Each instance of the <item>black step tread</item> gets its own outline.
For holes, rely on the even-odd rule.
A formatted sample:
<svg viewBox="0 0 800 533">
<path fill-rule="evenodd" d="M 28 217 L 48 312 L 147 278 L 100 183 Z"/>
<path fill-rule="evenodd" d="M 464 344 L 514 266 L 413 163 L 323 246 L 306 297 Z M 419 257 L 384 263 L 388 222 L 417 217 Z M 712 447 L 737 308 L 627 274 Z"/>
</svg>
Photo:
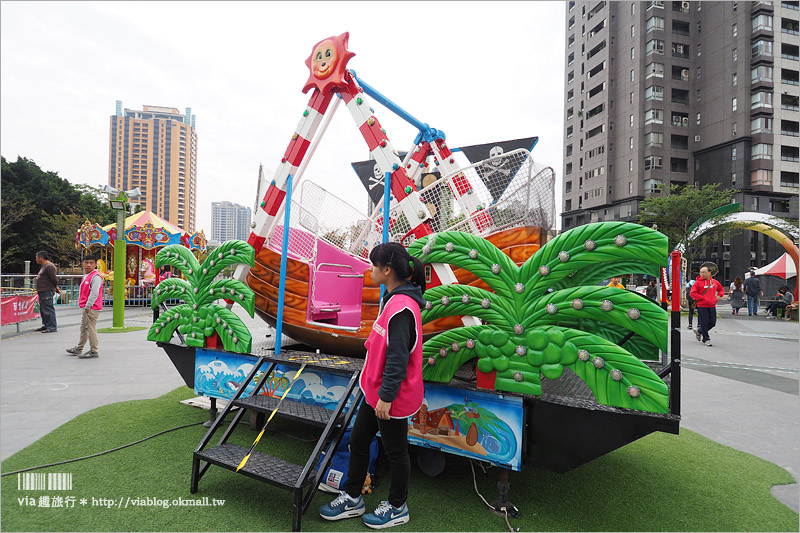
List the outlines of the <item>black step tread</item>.
<svg viewBox="0 0 800 533">
<path fill-rule="evenodd" d="M 276 457 L 261 453 L 254 450 L 247 462 L 240 472 L 288 488 L 293 487 L 301 476 L 303 467 Z M 195 453 L 196 457 L 234 471 L 247 453 L 249 449 L 230 443 L 226 443 L 221 445 Z M 314 476 L 313 470 L 304 483 L 307 484 Z"/>
<path fill-rule="evenodd" d="M 287 418 L 297 419 L 314 424 L 326 425 L 330 419 L 333 411 L 316 405 L 311 405 L 296 401 L 286 398 L 275 415 Z M 233 402 L 234 405 L 260 412 L 267 413 L 271 413 L 276 406 L 280 403 L 280 397 L 271 397 L 264 395 L 258 395 L 239 399 Z"/>
</svg>

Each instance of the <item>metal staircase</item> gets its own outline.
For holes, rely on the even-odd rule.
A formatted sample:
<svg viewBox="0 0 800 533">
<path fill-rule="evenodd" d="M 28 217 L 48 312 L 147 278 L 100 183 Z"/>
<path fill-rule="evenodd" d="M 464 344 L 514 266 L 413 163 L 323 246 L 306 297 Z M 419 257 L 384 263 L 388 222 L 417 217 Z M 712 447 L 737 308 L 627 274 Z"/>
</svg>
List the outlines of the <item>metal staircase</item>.
<svg viewBox="0 0 800 533">
<path fill-rule="evenodd" d="M 288 398 L 281 398 L 258 395 L 277 363 L 300 366 L 300 363 L 287 362 L 283 357 L 261 356 L 244 382 L 216 420 L 194 451 L 190 493 L 197 493 L 200 479 L 212 464 L 292 492 L 294 497 L 292 531 L 300 531 L 302 515 L 306 512 L 339 442 L 357 409 L 362 397 L 361 389 L 357 386 L 360 369 L 335 367 L 322 364 L 324 370 L 350 376 L 349 382 L 336 407 L 331 410 L 294 401 Z M 269 415 L 279 406 L 275 416 L 322 427 L 322 433 L 305 465 L 300 465 L 254 450 L 244 466 L 237 470 L 244 457 L 248 454 L 249 449 L 227 442 L 247 411 Z M 206 448 L 234 407 L 239 407 L 216 446 Z M 254 380 L 262 367 L 266 368 L 251 395 L 242 399 L 243 393 Z M 323 451 L 325 452 L 322 462 L 317 469 L 317 463 Z M 352 402 L 349 408 L 345 407 L 352 395 Z"/>
</svg>

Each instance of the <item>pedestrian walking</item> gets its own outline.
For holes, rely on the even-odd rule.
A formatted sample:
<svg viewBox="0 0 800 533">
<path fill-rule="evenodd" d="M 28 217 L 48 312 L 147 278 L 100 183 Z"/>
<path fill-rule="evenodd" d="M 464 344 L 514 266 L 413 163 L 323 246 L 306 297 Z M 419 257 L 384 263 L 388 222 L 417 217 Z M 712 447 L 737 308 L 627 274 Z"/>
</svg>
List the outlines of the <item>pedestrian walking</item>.
<svg viewBox="0 0 800 533">
<path fill-rule="evenodd" d="M 743 282 L 742 278 L 737 276 L 731 284 L 729 290 L 729 301 L 732 308 L 732 315 L 738 315 L 740 310 L 744 305 L 744 297 Z"/>
<path fill-rule="evenodd" d="M 696 301 L 691 295 L 691 287 L 694 285 L 695 281 L 694 279 L 688 281 L 685 288 L 685 292 L 687 301 L 688 309 L 688 329 L 691 330 L 693 329 L 693 320 L 696 310 Z"/>
<path fill-rule="evenodd" d="M 367 355 L 360 379 L 364 400 L 359 408 L 350 438 L 350 456 L 347 482 L 344 491 L 330 503 L 319 508 L 320 517 L 327 520 L 339 520 L 363 515 L 364 524 L 373 529 L 383 529 L 409 522 L 407 500 L 411 469 L 407 443 L 408 418 L 416 413 L 423 401 L 421 308 L 426 305 L 422 295 L 426 286 L 423 266 L 419 259 L 411 257 L 400 243 L 391 242 L 378 245 L 370 253 L 372 280 L 377 284 L 384 284 L 387 292 L 381 302 L 381 311 L 366 342 Z M 390 463 L 390 484 L 388 501 L 383 502 L 371 513 L 364 516 L 365 504 L 362 494 L 362 486 L 367 473 L 370 456 L 370 443 L 378 431 Z"/>
<path fill-rule="evenodd" d="M 650 280 L 648 285 L 645 290 L 645 295 L 655 301 L 658 301 L 658 297 L 657 295 L 658 291 L 658 287 L 656 285 L 655 280 Z"/>
<path fill-rule="evenodd" d="M 788 286 L 785 285 L 780 288 L 776 297 L 783 298 L 780 300 L 771 302 L 766 309 L 768 319 L 777 319 L 777 310 L 780 308 L 785 308 L 793 303 L 794 297 Z"/>
<path fill-rule="evenodd" d="M 718 301 L 723 298 L 725 294 L 722 285 L 717 281 L 713 279 L 709 270 L 706 266 L 700 268 L 700 274 L 696 279 L 691 289 L 691 295 L 697 302 L 697 312 L 699 325 L 695 332 L 696 339 L 708 346 L 712 346 L 709 333 L 716 323 L 716 306 Z"/>
<path fill-rule="evenodd" d="M 757 313 L 759 301 L 759 297 L 763 297 L 763 290 L 759 279 L 755 276 L 755 272 L 751 270 L 749 277 L 744 282 L 744 291 L 747 298 L 748 316 L 757 316 Z"/>
<path fill-rule="evenodd" d="M 67 353 L 82 359 L 99 357 L 99 343 L 97 333 L 97 320 L 103 305 L 103 296 L 102 292 L 103 282 L 100 272 L 96 270 L 96 256 L 87 253 L 82 260 L 82 265 L 85 274 L 81 282 L 79 290 L 79 307 L 84 310 L 81 314 L 80 338 L 77 346 L 67 349 Z M 90 351 L 82 353 L 87 340 L 90 344 Z"/>
<path fill-rule="evenodd" d="M 61 293 L 58 283 L 57 270 L 54 264 L 49 261 L 49 254 L 45 251 L 38 251 L 35 257 L 36 262 L 41 267 L 35 280 L 35 286 L 38 296 L 42 326 L 34 331 L 46 333 L 57 332 L 57 324 L 54 303 L 55 294 Z"/>
</svg>

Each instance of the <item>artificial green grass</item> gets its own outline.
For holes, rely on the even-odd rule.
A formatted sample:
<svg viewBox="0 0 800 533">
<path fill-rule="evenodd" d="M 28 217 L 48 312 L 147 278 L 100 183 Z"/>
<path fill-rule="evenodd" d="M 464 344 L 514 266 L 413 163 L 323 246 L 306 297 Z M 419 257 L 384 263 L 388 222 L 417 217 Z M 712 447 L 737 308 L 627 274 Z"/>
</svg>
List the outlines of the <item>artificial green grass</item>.
<svg viewBox="0 0 800 533">
<path fill-rule="evenodd" d="M 770 486 L 795 482 L 790 474 L 774 464 L 714 442 L 685 429 L 677 436 L 657 432 L 562 475 L 531 467 L 510 474 L 509 500 L 520 508 L 522 519 L 511 519 L 512 525 L 524 531 L 798 531 L 798 515 L 770 495 Z M 192 452 L 207 430 L 200 425 L 181 429 L 107 455 L 46 469 L 38 472 L 73 472 L 73 491 L 38 492 L 17 490 L 17 475 L 2 477 L 2 531 L 284 531 L 291 529 L 291 493 L 212 466 L 200 482 L 200 493 L 189 493 Z M 131 442 L 171 427 L 207 420 L 207 412 L 177 403 L 195 394 L 185 386 L 154 400 L 129 401 L 97 408 L 72 420 L 1 463 L 4 472 L 86 455 Z M 409 500 L 411 522 L 395 529 L 405 531 L 506 531 L 504 520 L 488 511 L 475 493 L 468 460 L 448 454 L 445 474 L 430 479 L 413 466 Z M 314 431 L 276 419 L 269 426 L 284 433 L 268 432 L 256 449 L 303 464 L 314 444 L 299 440 L 314 438 Z M 224 505 L 204 507 L 153 506 L 113 508 L 92 505 L 92 498 L 173 500 L 194 498 L 225 499 Z M 333 497 L 319 491 L 302 524 L 305 531 L 368 531 L 357 519 L 327 523 L 313 511 Z M 44 508 L 19 504 L 19 497 L 46 495 L 74 496 L 77 500 L 72 508 Z M 480 492 L 490 501 L 495 500 L 498 469 L 490 469 L 487 477 L 476 468 Z M 378 471 L 378 488 L 366 500 L 370 509 L 388 494 L 388 469 L 382 464 Z M 247 446 L 257 435 L 243 424 L 234 433 L 232 441 Z"/>
</svg>

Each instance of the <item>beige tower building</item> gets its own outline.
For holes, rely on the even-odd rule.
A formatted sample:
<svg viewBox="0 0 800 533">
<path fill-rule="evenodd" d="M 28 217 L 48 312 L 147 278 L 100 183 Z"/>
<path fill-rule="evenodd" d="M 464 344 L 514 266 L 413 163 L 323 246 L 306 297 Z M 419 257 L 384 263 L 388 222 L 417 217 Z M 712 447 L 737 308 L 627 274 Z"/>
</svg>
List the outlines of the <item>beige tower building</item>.
<svg viewBox="0 0 800 533">
<path fill-rule="evenodd" d="M 145 105 L 142 110 L 123 109 L 121 101 L 116 101 L 116 114 L 110 118 L 109 185 L 121 190 L 128 190 L 139 187 L 141 195 L 138 200 L 144 209 L 154 213 L 188 232 L 194 232 L 196 228 L 197 141 L 195 126 L 195 116 L 188 107 L 183 115 L 175 108 Z"/>
</svg>

